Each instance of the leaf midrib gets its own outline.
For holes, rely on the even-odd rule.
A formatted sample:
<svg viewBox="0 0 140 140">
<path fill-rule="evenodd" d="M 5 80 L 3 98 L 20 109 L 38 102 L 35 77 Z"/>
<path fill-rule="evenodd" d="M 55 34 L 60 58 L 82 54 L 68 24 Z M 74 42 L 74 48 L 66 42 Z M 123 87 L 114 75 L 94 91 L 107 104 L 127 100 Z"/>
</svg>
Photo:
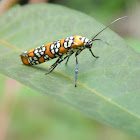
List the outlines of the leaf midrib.
<svg viewBox="0 0 140 140">
<path fill-rule="evenodd" d="M 135 114 L 134 113 L 130 111 L 125 108 L 124 108 L 115 102 L 114 102 L 110 99 L 109 99 L 102 95 L 90 88 L 78 81 L 77 82 L 78 84 L 84 88 L 90 91 L 100 97 L 109 102 L 113 104 L 122 110 L 123 110 L 128 113 L 132 115 L 133 116 L 134 116 L 139 119 L 140 119 L 140 116 Z M 17 52 L 21 52 L 19 53 L 24 52 L 22 50 L 17 48 L 17 47 L 2 39 L 0 39 L 0 43 L 6 46 L 7 47 L 8 47 L 16 51 Z M 73 81 L 74 81 L 74 79 L 65 74 L 60 71 L 56 69 L 55 70 L 56 72 L 69 79 Z M 46 66 L 49 67 L 49 65 L 45 63 L 42 63 Z"/>
</svg>

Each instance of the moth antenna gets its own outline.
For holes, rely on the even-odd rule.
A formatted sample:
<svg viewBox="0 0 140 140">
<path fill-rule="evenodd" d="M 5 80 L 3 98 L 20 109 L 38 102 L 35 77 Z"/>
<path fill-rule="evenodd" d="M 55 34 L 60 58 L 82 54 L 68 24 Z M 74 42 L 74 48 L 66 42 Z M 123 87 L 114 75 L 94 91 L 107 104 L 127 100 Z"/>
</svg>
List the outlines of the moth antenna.
<svg viewBox="0 0 140 140">
<path fill-rule="evenodd" d="M 96 37 L 102 32 L 113 24 L 119 20 L 120 20 L 127 17 L 128 16 L 123 16 L 125 17 L 121 17 L 117 19 L 112 22 L 107 26 L 98 33 L 92 38 L 92 41 L 94 41 L 95 37 Z"/>
</svg>

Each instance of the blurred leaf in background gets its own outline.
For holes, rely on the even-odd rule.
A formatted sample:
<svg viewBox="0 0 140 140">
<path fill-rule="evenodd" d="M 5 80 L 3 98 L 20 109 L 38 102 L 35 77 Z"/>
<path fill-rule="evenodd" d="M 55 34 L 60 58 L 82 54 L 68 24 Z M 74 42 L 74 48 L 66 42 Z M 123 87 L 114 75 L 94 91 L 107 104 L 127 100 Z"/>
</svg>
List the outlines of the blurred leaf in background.
<svg viewBox="0 0 140 140">
<path fill-rule="evenodd" d="M 21 90 L 18 94 L 18 99 L 16 104 L 16 108 L 13 110 L 13 114 L 11 119 L 11 123 L 9 125 L 8 132 L 6 138 L 6 140 L 41 140 L 72 140 L 70 139 L 77 140 L 119 140 L 117 139 L 124 140 L 139 140 L 139 139 L 133 136 L 129 135 L 105 125 L 88 118 L 78 111 L 71 107 L 65 104 L 59 102 L 49 97 L 44 97 L 44 95 L 41 95 L 34 91 L 24 86 L 22 86 Z M 3 93 L 4 82 L 5 80 L 5 76 L 1 75 L 0 76 L 0 93 L 2 93 Z M 0 98 L 2 95 L 0 94 Z"/>
<path fill-rule="evenodd" d="M 75 9 L 79 11 L 83 12 L 89 15 L 94 17 L 96 19 L 100 21 L 107 22 L 110 18 L 114 18 L 116 16 L 120 15 L 130 8 L 132 8 L 132 6 L 137 4 L 138 2 L 138 0 L 114 0 L 116 1 L 112 0 L 52 0 L 53 3 L 55 3 L 59 4 L 64 5 L 73 9 Z"/>
</svg>

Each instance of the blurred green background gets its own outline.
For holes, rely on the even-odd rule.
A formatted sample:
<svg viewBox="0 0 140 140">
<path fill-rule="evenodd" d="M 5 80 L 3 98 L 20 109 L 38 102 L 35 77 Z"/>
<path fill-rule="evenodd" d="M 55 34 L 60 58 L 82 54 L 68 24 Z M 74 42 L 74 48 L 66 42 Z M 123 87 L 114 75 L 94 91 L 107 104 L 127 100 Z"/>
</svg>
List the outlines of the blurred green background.
<svg viewBox="0 0 140 140">
<path fill-rule="evenodd" d="M 41 95 L 30 89 L 10 79 L 3 75 L 0 75 L 0 140 L 72 140 L 117 140 L 139 140 L 135 137 L 100 123 L 89 118 L 77 110 L 65 104 L 59 102 L 47 96 Z M 104 24 L 110 23 L 113 20 L 121 16 L 127 15 L 130 17 L 127 21 L 127 25 L 123 26 L 124 21 L 115 25 L 111 28 L 119 34 L 140 54 L 140 42 L 139 38 L 140 33 L 138 24 L 140 19 L 138 19 L 137 15 L 140 15 L 140 5 L 138 0 L 114 0 L 116 1 L 108 0 L 52 0 L 48 2 L 60 4 L 80 11 L 92 16 L 96 19 Z M 19 4 L 25 4 L 37 2 L 41 2 L 41 0 L 34 0 L 26 1 L 22 0 Z"/>
</svg>

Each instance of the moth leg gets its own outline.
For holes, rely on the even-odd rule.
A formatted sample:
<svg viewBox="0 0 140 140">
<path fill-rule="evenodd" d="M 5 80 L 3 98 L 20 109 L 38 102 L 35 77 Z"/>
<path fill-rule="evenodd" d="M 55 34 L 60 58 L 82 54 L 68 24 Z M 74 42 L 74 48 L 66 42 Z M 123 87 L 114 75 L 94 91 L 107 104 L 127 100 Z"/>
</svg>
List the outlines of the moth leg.
<svg viewBox="0 0 140 140">
<path fill-rule="evenodd" d="M 67 65 L 67 64 L 69 60 L 70 56 L 69 56 L 66 61 L 65 65 Z"/>
<path fill-rule="evenodd" d="M 59 63 L 60 63 L 66 59 L 70 59 L 68 58 L 75 52 L 71 52 L 71 53 L 67 55 L 58 62 Z"/>
<path fill-rule="evenodd" d="M 45 75 L 49 74 L 50 73 L 54 70 L 57 65 L 54 66 L 49 69 L 49 72 L 45 73 Z"/>
<path fill-rule="evenodd" d="M 73 53 L 73 52 L 70 54 L 69 54 L 63 58 L 62 58 L 58 60 L 57 59 L 57 64 L 56 62 L 52 65 L 54 66 L 50 68 L 49 72 L 45 73 L 46 75 L 50 73 L 55 69 L 58 64 L 59 64 L 67 58 L 71 56 Z"/>
<path fill-rule="evenodd" d="M 56 61 L 55 63 L 50 66 L 51 68 L 50 69 L 56 65 L 60 60 L 62 57 L 61 55 Z"/>
<path fill-rule="evenodd" d="M 90 47 L 89 50 L 91 53 L 93 57 L 98 58 L 99 58 L 99 56 L 95 56 L 92 51 Z"/>
<path fill-rule="evenodd" d="M 75 77 L 75 87 L 77 87 L 77 80 L 78 68 L 78 60 L 77 56 L 81 53 L 82 50 L 78 50 L 75 55 L 76 64 Z"/>
<path fill-rule="evenodd" d="M 76 56 L 75 54 L 76 64 L 75 77 L 75 87 L 77 87 L 77 80 L 78 68 L 78 63 L 77 54 Z"/>
</svg>

